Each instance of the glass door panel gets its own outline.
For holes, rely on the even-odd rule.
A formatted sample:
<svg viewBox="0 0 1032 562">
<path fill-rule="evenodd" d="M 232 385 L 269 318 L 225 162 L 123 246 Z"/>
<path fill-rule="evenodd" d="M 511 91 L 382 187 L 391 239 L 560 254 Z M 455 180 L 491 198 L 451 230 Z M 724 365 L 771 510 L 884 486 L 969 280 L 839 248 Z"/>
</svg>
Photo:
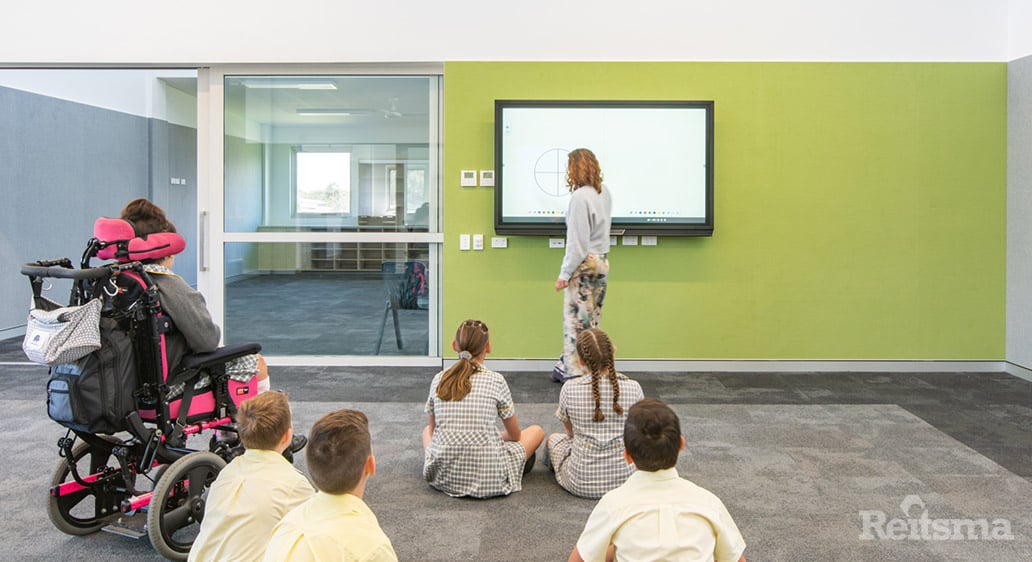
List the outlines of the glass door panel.
<svg viewBox="0 0 1032 562">
<path fill-rule="evenodd" d="M 222 298 L 226 343 L 250 341 L 261 343 L 267 356 L 315 357 L 340 356 L 366 358 L 379 365 L 382 357 L 439 358 L 438 263 L 442 238 L 439 219 L 440 183 L 440 75 L 316 73 L 307 74 L 236 72 L 230 68 L 213 72 L 211 83 L 222 91 L 221 198 L 211 216 L 214 272 L 220 286 L 211 291 Z"/>
<path fill-rule="evenodd" d="M 225 256 L 245 256 L 252 262 L 244 268 L 227 262 L 225 330 L 227 343 L 259 342 L 265 354 L 281 356 L 425 356 L 429 354 L 431 276 L 429 266 L 430 245 L 425 243 L 365 242 L 262 243 L 228 243 Z"/>
</svg>

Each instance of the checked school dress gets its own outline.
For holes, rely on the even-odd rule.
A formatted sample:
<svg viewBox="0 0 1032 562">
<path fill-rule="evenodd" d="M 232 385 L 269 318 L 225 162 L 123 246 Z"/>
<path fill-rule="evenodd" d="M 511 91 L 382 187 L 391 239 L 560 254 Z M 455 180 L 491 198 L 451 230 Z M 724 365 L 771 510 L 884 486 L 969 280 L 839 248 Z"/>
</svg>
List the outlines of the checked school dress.
<svg viewBox="0 0 1032 562">
<path fill-rule="evenodd" d="M 436 389 L 443 375 L 443 370 L 433 378 L 424 412 L 434 415 L 436 425 L 430 442 L 425 451 L 423 476 L 431 486 L 453 497 L 469 496 L 479 498 L 509 494 L 521 490 L 522 472 L 526 454 L 523 445 L 518 442 L 502 441 L 497 421 L 516 415 L 511 394 L 503 375 L 479 366 L 471 378 L 472 388 L 468 395 L 457 401 L 445 401 L 437 397 Z"/>
<path fill-rule="evenodd" d="M 613 390 L 608 379 L 604 377 L 599 380 L 600 407 L 605 419 L 600 422 L 593 421 L 595 403 L 592 395 L 590 374 L 567 380 L 561 390 L 556 416 L 563 422 L 571 422 L 575 436 L 571 438 L 564 433 L 552 434 L 547 443 L 550 463 L 555 471 L 557 481 L 564 489 L 577 496 L 594 499 L 623 484 L 634 471 L 633 465 L 628 464 L 623 456 L 623 430 L 627 412 L 632 405 L 644 397 L 640 384 L 619 373 L 616 378 L 620 388 L 619 403 L 623 409 L 623 414 L 616 413 L 612 408 Z"/>
</svg>

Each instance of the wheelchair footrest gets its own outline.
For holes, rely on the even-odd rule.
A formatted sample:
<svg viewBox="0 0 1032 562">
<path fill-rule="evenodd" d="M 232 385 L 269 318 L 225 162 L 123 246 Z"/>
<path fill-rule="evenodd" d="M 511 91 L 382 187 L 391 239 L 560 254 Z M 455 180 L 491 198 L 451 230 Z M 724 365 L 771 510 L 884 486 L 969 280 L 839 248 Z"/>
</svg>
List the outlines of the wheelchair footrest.
<svg viewBox="0 0 1032 562">
<path fill-rule="evenodd" d="M 102 531 L 130 538 L 137 539 L 147 537 L 146 520 L 146 515 L 142 513 L 138 513 L 133 516 L 123 516 L 102 528 Z"/>
</svg>

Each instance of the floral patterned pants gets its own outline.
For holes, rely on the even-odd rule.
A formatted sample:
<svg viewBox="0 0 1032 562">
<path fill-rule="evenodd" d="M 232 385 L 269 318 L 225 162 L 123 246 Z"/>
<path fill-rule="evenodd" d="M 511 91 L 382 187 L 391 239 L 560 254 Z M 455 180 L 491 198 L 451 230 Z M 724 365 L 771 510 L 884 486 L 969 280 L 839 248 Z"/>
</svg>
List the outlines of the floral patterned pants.
<svg viewBox="0 0 1032 562">
<path fill-rule="evenodd" d="M 589 254 L 570 278 L 564 294 L 563 351 L 553 370 L 553 379 L 565 379 L 587 373 L 583 369 L 578 368 L 576 360 L 576 338 L 582 330 L 599 327 L 609 272 L 609 263 L 606 254 Z"/>
</svg>

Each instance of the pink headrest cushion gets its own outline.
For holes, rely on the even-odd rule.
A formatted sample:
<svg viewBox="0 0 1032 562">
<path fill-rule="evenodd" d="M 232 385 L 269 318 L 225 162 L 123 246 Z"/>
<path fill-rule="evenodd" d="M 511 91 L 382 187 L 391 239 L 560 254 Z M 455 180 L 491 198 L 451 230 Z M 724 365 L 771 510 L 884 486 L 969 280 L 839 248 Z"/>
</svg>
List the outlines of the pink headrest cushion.
<svg viewBox="0 0 1032 562">
<path fill-rule="evenodd" d="M 95 222 L 94 231 L 94 237 L 102 243 L 102 247 L 97 254 L 98 259 L 116 259 L 123 262 L 152 259 L 157 259 L 182 252 L 185 248 L 185 241 L 179 234 L 168 232 L 151 234 L 145 237 L 137 237 L 133 226 L 127 220 L 102 217 Z"/>
</svg>

